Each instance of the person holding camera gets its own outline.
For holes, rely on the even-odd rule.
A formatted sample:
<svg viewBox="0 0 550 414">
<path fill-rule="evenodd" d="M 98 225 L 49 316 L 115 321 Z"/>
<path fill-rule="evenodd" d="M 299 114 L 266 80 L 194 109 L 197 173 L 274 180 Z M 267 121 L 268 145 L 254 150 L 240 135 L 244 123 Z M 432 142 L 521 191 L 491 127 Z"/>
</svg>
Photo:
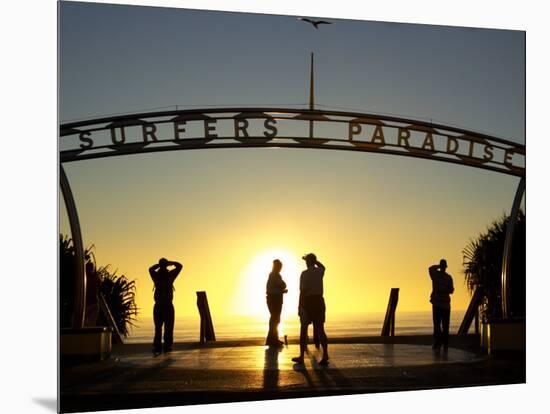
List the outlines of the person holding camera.
<svg viewBox="0 0 550 414">
<path fill-rule="evenodd" d="M 298 313 L 300 318 L 300 356 L 292 359 L 296 364 L 304 364 L 304 356 L 307 345 L 308 325 L 313 322 L 314 328 L 318 333 L 320 343 L 323 350 L 323 355 L 318 364 L 322 366 L 327 366 L 329 361 L 327 336 L 324 329 L 326 307 L 323 295 L 323 280 L 325 272 L 325 268 L 323 264 L 318 261 L 315 254 L 309 253 L 301 258 L 306 262 L 307 269 L 303 271 L 300 277 L 300 300 Z"/>
<path fill-rule="evenodd" d="M 169 261 L 165 258 L 161 258 L 158 262 L 149 268 L 149 272 L 154 284 L 154 297 L 155 303 L 153 313 L 155 329 L 153 348 L 153 353 L 168 352 L 172 351 L 173 339 L 173 334 L 175 313 L 172 301 L 174 288 L 173 284 L 182 269 L 182 264 L 174 261 Z M 163 325 L 164 327 L 164 345 L 161 341 Z"/>
<path fill-rule="evenodd" d="M 450 319 L 450 294 L 454 293 L 453 278 L 446 272 L 447 264 L 446 259 L 441 259 L 439 265 L 433 265 L 429 267 L 429 274 L 432 281 L 432 292 L 430 298 L 432 305 L 434 332 L 434 338 L 433 349 L 439 351 L 442 345 L 445 352 L 448 348 L 449 327 Z"/>
</svg>

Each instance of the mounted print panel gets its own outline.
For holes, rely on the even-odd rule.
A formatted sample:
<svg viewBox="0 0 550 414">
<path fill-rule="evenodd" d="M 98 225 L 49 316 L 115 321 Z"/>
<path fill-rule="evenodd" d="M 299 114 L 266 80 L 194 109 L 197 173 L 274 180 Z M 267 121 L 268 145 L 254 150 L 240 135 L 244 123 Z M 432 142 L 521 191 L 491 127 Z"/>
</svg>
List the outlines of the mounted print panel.
<svg viewBox="0 0 550 414">
<path fill-rule="evenodd" d="M 76 412 L 295 398 L 516 383 L 525 383 L 525 33 L 520 31 L 336 19 L 328 17 L 271 15 L 93 3 L 59 2 L 59 244 L 59 396 L 61 412 Z"/>
</svg>

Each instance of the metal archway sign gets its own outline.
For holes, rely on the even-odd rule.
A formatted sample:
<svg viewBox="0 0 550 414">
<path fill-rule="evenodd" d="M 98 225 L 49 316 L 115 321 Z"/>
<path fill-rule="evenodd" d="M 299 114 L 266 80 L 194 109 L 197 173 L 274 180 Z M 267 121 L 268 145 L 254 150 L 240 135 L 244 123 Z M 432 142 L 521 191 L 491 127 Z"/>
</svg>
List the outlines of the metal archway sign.
<svg viewBox="0 0 550 414">
<path fill-rule="evenodd" d="M 525 146 L 499 138 L 454 127 L 401 118 L 361 113 L 280 108 L 216 108 L 205 110 L 188 110 L 145 113 L 104 118 L 64 124 L 60 128 L 60 160 L 64 162 L 120 155 L 203 148 L 260 147 L 295 147 L 369 152 L 422 158 L 464 165 L 523 177 L 525 168 Z"/>
<path fill-rule="evenodd" d="M 502 276 L 502 299 L 503 315 L 509 316 L 509 268 L 513 228 L 525 186 L 525 146 L 511 141 L 455 127 L 404 118 L 364 113 L 316 110 L 309 109 L 273 108 L 222 108 L 164 111 L 107 117 L 61 124 L 60 132 L 61 190 L 66 203 L 71 229 L 77 252 L 78 263 L 76 288 L 75 327 L 83 326 L 85 310 L 85 279 L 82 241 L 76 206 L 62 165 L 67 162 L 125 155 L 181 150 L 225 148 L 261 148 L 269 147 L 344 150 L 419 158 L 462 165 L 521 177 L 512 210 L 510 226 L 505 247 Z"/>
</svg>

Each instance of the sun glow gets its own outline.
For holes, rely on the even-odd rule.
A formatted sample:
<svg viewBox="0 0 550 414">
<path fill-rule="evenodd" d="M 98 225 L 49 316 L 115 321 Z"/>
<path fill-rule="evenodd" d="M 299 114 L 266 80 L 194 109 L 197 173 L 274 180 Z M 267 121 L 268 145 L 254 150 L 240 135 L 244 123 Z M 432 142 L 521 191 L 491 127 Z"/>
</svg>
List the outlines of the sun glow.
<svg viewBox="0 0 550 414">
<path fill-rule="evenodd" d="M 282 262 L 283 266 L 281 272 L 282 277 L 287 285 L 288 293 L 284 295 L 284 300 L 281 318 L 281 324 L 279 330 L 282 336 L 284 333 L 284 322 L 297 314 L 297 307 L 299 295 L 299 276 L 301 272 L 301 262 L 296 254 L 282 248 L 271 248 L 258 254 L 246 265 L 241 273 L 240 294 L 236 295 L 235 308 L 240 315 L 252 317 L 266 321 L 266 326 L 269 318 L 269 313 L 266 303 L 266 285 L 269 274 L 271 272 L 273 260 L 278 259 Z"/>
</svg>

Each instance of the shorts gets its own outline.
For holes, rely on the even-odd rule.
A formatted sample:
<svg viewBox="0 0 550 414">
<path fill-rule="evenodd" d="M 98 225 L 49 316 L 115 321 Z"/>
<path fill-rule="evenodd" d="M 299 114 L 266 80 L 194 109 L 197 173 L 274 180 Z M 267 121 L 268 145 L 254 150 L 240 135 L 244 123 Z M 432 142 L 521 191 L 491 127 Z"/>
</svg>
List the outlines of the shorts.
<svg viewBox="0 0 550 414">
<path fill-rule="evenodd" d="M 267 305 L 270 313 L 272 315 L 278 315 L 280 316 L 282 310 L 283 300 L 283 296 L 278 294 L 268 294 L 266 298 Z"/>
<path fill-rule="evenodd" d="M 320 295 L 312 295 L 310 296 L 305 296 L 299 309 L 299 315 L 301 324 L 320 323 L 325 323 L 325 316 L 326 308 L 324 298 Z"/>
</svg>

